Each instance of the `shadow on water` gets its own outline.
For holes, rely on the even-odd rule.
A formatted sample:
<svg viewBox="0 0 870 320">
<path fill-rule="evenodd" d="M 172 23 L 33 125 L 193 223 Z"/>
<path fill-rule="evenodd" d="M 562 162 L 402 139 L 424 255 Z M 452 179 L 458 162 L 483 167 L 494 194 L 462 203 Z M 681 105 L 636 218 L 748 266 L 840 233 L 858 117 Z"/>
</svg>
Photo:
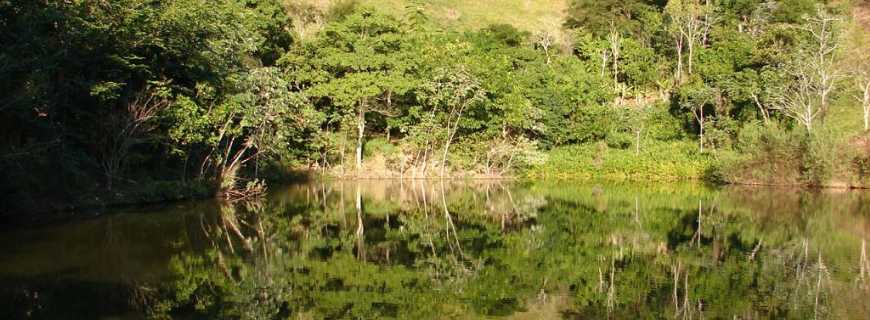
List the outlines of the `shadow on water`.
<svg viewBox="0 0 870 320">
<path fill-rule="evenodd" d="M 503 317 L 519 319 L 566 318 L 863 318 L 870 316 L 866 301 L 870 288 L 870 267 L 865 240 L 870 229 L 870 193 L 735 187 L 719 189 L 689 184 L 636 186 L 611 184 L 385 181 L 371 182 L 311 182 L 278 189 L 262 201 L 230 204 L 200 202 L 109 215 L 87 220 L 0 233 L 0 319 L 155 318 L 304 318 L 462 318 Z"/>
</svg>

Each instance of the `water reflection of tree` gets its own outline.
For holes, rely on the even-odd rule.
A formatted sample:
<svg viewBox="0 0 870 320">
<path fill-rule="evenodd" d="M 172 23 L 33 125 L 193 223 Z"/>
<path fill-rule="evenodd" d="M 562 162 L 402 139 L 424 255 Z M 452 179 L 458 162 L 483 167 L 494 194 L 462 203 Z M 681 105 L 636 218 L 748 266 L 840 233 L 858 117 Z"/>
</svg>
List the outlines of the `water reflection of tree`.
<svg viewBox="0 0 870 320">
<path fill-rule="evenodd" d="M 208 316 L 239 318 L 277 318 L 292 314 L 315 318 L 442 317 L 511 314 L 550 300 L 560 301 L 562 317 L 603 318 L 798 317 L 841 318 L 862 307 L 848 306 L 842 301 L 860 301 L 868 295 L 858 267 L 866 267 L 856 238 L 831 232 L 836 226 L 822 213 L 806 213 L 802 220 L 764 221 L 771 218 L 729 201 L 723 193 L 700 190 L 661 192 L 645 190 L 541 189 L 493 184 L 470 189 L 448 183 L 434 185 L 414 182 L 371 194 L 367 185 L 310 185 L 308 190 L 295 190 L 264 203 L 226 206 L 217 220 L 203 225 L 212 247 L 208 254 L 180 256 L 172 263 L 179 279 L 169 291 L 174 295 L 158 311 L 193 311 Z"/>
<path fill-rule="evenodd" d="M 151 312 L 156 317 L 168 317 L 173 311 L 184 310 L 218 318 L 272 319 L 287 314 L 286 301 L 290 288 L 280 279 L 285 270 L 276 257 L 282 250 L 271 243 L 277 236 L 276 220 L 267 218 L 265 203 L 254 201 L 234 203 L 222 203 L 215 221 L 200 220 L 201 228 L 210 245 L 205 255 L 188 254 L 175 257 L 171 263 L 171 268 L 177 276 L 166 299 L 155 305 Z"/>
</svg>

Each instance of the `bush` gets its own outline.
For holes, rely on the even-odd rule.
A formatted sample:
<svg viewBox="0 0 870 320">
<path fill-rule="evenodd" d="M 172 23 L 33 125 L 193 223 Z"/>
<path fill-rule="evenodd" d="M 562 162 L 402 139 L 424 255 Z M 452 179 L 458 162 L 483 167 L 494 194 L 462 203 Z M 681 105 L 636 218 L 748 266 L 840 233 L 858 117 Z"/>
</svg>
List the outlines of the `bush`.
<svg viewBox="0 0 870 320">
<path fill-rule="evenodd" d="M 814 132 L 803 137 L 801 149 L 801 176 L 806 183 L 812 185 L 824 185 L 831 180 L 834 169 L 835 156 L 838 154 L 837 145 L 828 132 L 823 131 L 821 132 Z"/>
<path fill-rule="evenodd" d="M 526 169 L 532 166 L 544 164 L 547 155 L 539 149 L 537 142 L 521 136 L 505 138 L 487 138 L 482 135 L 478 135 L 472 139 L 468 139 L 458 144 L 452 149 L 450 157 L 450 164 L 456 169 L 470 170 L 481 173 L 494 174 L 513 172 Z"/>
<path fill-rule="evenodd" d="M 384 157 L 389 157 L 396 152 L 396 147 L 391 143 L 384 138 L 377 137 L 379 138 L 374 138 L 367 141 L 364 146 L 364 156 L 369 157 L 376 154 L 386 156 Z"/>
<path fill-rule="evenodd" d="M 622 121 L 617 109 L 607 106 L 592 105 L 576 109 L 572 116 L 571 141 L 585 143 L 605 139 L 609 133 L 617 131 Z"/>
<path fill-rule="evenodd" d="M 747 124 L 740 130 L 733 148 L 729 150 L 724 150 L 719 154 L 719 159 L 711 171 L 711 177 L 722 182 L 744 184 L 789 184 L 800 183 L 800 164 L 799 157 L 795 157 L 801 148 L 794 133 L 774 123 L 768 126 L 763 126 L 759 124 Z"/>
<path fill-rule="evenodd" d="M 785 129 L 774 123 L 767 126 L 756 124 L 746 125 L 740 130 L 733 149 L 720 154 L 719 160 L 711 171 L 711 175 L 722 182 L 744 184 L 797 185 L 805 185 L 822 186 L 834 184 L 861 185 L 861 168 L 860 154 L 848 143 L 839 138 L 836 133 L 823 127 L 809 133 L 801 129 Z"/>
</svg>

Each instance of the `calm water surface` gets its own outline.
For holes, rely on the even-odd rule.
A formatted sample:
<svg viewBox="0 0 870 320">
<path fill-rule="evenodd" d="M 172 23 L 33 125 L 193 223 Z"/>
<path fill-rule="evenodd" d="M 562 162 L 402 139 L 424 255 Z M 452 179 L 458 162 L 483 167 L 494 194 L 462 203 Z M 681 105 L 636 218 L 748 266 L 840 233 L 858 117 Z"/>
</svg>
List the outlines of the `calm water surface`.
<svg viewBox="0 0 870 320">
<path fill-rule="evenodd" d="M 203 201 L 108 213 L 68 223 L 0 232 L 0 319 L 271 319 L 378 318 L 449 319 L 592 319 L 609 318 L 750 319 L 787 318 L 870 319 L 870 267 L 865 240 L 870 232 L 870 193 L 762 188 L 710 188 L 698 185 L 636 185 L 549 183 L 443 183 L 407 182 L 313 183 L 276 189 L 263 201 L 231 204 Z"/>
</svg>

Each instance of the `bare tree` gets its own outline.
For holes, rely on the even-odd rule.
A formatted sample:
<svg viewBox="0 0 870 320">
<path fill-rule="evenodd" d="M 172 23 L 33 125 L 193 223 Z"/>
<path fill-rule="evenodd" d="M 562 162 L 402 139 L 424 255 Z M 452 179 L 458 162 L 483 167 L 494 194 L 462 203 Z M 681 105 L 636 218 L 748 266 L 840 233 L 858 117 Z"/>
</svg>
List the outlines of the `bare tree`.
<svg viewBox="0 0 870 320">
<path fill-rule="evenodd" d="M 675 72 L 675 78 L 678 83 L 682 82 L 683 66 L 683 54 L 685 43 L 685 38 L 680 30 L 679 25 L 675 24 L 669 30 L 670 35 L 672 36 L 674 41 L 675 49 L 677 56 L 677 66 Z"/>
<path fill-rule="evenodd" d="M 675 75 L 677 82 L 682 82 L 682 78 L 684 66 L 684 50 L 688 55 L 686 65 L 688 73 L 691 74 L 693 70 L 693 59 L 696 44 L 703 43 L 713 21 L 712 6 L 709 2 L 705 5 L 696 2 L 696 0 L 670 0 L 666 6 L 665 11 L 670 20 L 670 26 L 668 30 L 675 42 L 675 50 L 678 58 L 676 74 Z"/>
<path fill-rule="evenodd" d="M 621 54 L 621 48 L 622 38 L 620 33 L 616 29 L 613 23 L 611 25 L 610 32 L 608 36 L 608 42 L 610 46 L 610 50 L 612 59 L 612 69 L 614 84 L 618 83 L 618 75 L 619 69 L 618 65 Z"/>
<path fill-rule="evenodd" d="M 100 149 L 100 164 L 105 176 L 107 189 L 112 190 L 114 181 L 125 166 L 131 148 L 142 142 L 146 134 L 154 129 L 152 120 L 157 116 L 160 111 L 167 107 L 170 103 L 165 91 L 157 87 L 150 86 L 137 93 L 127 102 L 122 111 L 111 114 L 106 121 L 110 131 L 105 137 Z"/>
<path fill-rule="evenodd" d="M 848 42 L 850 46 L 848 49 L 847 62 L 852 68 L 851 74 L 855 87 L 859 93 L 856 97 L 862 106 L 863 116 L 864 131 L 870 131 L 870 50 L 867 50 L 866 45 L 867 41 L 870 41 L 870 30 L 863 28 L 859 25 L 853 25 L 853 29 L 850 33 L 851 37 Z"/>
<path fill-rule="evenodd" d="M 544 51 L 546 58 L 546 64 L 550 65 L 551 61 L 551 57 L 552 53 L 551 52 L 552 48 L 556 41 L 554 35 L 549 31 L 541 31 L 535 34 L 535 43 Z"/>
<path fill-rule="evenodd" d="M 742 17 L 742 22 L 738 24 L 738 32 L 746 32 L 754 37 L 764 32 L 765 28 L 769 23 L 778 4 L 772 1 L 767 1 L 756 6 L 750 15 Z"/>
<path fill-rule="evenodd" d="M 863 116 L 864 130 L 866 131 L 870 130 L 870 77 L 865 74 L 865 78 L 863 82 L 864 83 L 862 104 L 863 110 Z"/>
<path fill-rule="evenodd" d="M 807 18 L 807 24 L 799 28 L 808 34 L 809 41 L 807 45 L 799 50 L 796 55 L 786 67 L 786 72 L 791 81 L 775 96 L 773 108 L 779 110 L 805 127 L 808 132 L 812 131 L 814 123 L 828 111 L 830 95 L 836 87 L 837 81 L 842 75 L 838 67 L 837 62 L 840 44 L 840 18 L 829 15 L 823 9 L 819 8 L 815 16 Z"/>
<path fill-rule="evenodd" d="M 601 63 L 600 75 L 602 78 L 605 77 L 609 62 L 608 63 L 610 56 L 610 51 L 607 49 L 602 48 L 600 51 Z"/>
<path fill-rule="evenodd" d="M 840 44 L 839 33 L 841 19 L 828 14 L 819 7 L 817 16 L 808 19 L 809 25 L 802 28 L 811 34 L 815 42 L 809 53 L 812 58 L 808 61 L 811 69 L 815 73 L 816 89 L 819 97 L 819 103 L 822 109 L 826 110 L 828 107 L 830 93 L 834 90 L 836 81 L 841 75 L 836 65 L 837 51 Z"/>
</svg>

